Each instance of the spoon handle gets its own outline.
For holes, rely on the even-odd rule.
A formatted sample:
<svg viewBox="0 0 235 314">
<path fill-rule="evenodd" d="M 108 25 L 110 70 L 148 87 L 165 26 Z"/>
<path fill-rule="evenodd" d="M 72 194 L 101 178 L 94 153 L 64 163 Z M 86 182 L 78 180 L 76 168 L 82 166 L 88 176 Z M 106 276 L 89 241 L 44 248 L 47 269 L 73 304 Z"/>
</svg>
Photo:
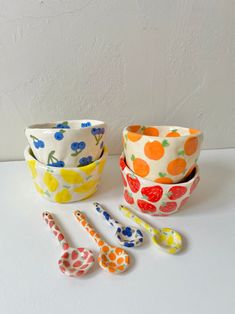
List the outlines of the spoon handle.
<svg viewBox="0 0 235 314">
<path fill-rule="evenodd" d="M 94 204 L 96 210 L 110 225 L 116 229 L 117 229 L 121 226 L 119 222 L 114 219 L 113 218 L 98 202 L 94 202 L 93 204 Z"/>
<path fill-rule="evenodd" d="M 53 216 L 50 212 L 45 211 L 42 215 L 44 220 L 48 225 L 55 236 L 58 240 L 63 249 L 66 250 L 69 248 L 69 245 L 64 236 L 59 227 L 55 222 Z"/>
<path fill-rule="evenodd" d="M 95 241 L 99 247 L 102 247 L 104 244 L 104 242 L 101 237 L 99 233 L 97 233 L 93 227 L 89 224 L 85 215 L 78 210 L 77 209 L 74 213 L 74 214 L 78 221 L 91 236 Z"/>
<path fill-rule="evenodd" d="M 141 226 L 148 232 L 155 235 L 158 234 L 159 234 L 159 230 L 158 230 L 154 228 L 150 225 L 144 221 L 136 215 L 128 208 L 122 205 L 119 206 L 120 211 L 124 214 L 124 216 L 132 220 L 136 223 Z"/>
</svg>

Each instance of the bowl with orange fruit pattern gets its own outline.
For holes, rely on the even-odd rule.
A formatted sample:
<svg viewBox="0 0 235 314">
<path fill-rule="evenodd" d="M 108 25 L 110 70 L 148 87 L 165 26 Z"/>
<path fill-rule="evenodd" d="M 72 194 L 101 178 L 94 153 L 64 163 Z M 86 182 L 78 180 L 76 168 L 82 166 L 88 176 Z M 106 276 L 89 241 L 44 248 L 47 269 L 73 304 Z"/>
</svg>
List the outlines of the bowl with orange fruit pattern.
<svg viewBox="0 0 235 314">
<path fill-rule="evenodd" d="M 187 203 L 189 199 L 196 188 L 200 180 L 199 171 L 199 167 L 195 166 L 191 173 L 182 182 L 178 183 L 167 184 L 154 182 L 138 176 L 127 166 L 124 154 L 122 154 L 120 158 L 120 168 L 122 176 L 124 191 L 124 199 L 128 204 L 133 206 L 141 212 L 153 216 L 167 216 L 176 212 Z"/>
<path fill-rule="evenodd" d="M 123 129 L 123 143 L 126 162 L 129 168 L 137 175 L 146 179 L 157 183 L 170 184 L 179 182 L 188 176 L 195 167 L 198 160 L 203 139 L 203 133 L 199 130 L 184 127 L 174 126 L 151 126 L 131 125 Z"/>
</svg>

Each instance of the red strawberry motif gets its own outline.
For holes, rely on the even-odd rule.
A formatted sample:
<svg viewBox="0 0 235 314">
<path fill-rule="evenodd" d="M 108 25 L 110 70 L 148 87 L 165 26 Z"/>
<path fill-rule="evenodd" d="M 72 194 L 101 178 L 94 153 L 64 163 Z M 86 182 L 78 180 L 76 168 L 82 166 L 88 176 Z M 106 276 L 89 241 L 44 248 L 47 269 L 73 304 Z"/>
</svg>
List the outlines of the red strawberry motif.
<svg viewBox="0 0 235 314">
<path fill-rule="evenodd" d="M 65 261 L 64 259 L 63 264 L 65 267 L 70 267 L 70 263 L 66 260 Z"/>
<path fill-rule="evenodd" d="M 69 248 L 69 245 L 66 243 L 63 244 L 63 249 L 66 250 Z"/>
<path fill-rule="evenodd" d="M 49 222 L 49 227 L 52 228 L 52 227 L 55 223 L 52 221 Z"/>
<path fill-rule="evenodd" d="M 180 207 L 179 205 L 180 208 L 185 205 L 185 204 L 188 200 L 190 197 L 187 197 L 185 198 L 181 201 Z"/>
<path fill-rule="evenodd" d="M 177 203 L 175 202 L 165 202 L 167 203 L 163 203 L 160 207 L 159 210 L 162 212 L 166 213 L 170 213 L 176 210 L 177 206 Z"/>
<path fill-rule="evenodd" d="M 152 204 L 147 202 L 148 201 L 142 200 L 137 200 L 138 207 L 139 207 L 142 212 L 146 213 L 150 212 L 151 213 L 155 212 L 157 208 L 156 207 L 156 206 Z"/>
<path fill-rule="evenodd" d="M 123 157 L 120 157 L 119 164 L 122 171 L 125 169 L 126 165 L 125 161 Z"/>
<path fill-rule="evenodd" d="M 127 183 L 125 179 L 123 174 L 121 173 L 123 184 L 126 188 L 127 187 Z"/>
<path fill-rule="evenodd" d="M 182 197 L 187 191 L 187 188 L 183 186 L 174 186 L 171 188 L 170 189 L 167 194 L 169 199 L 171 200 L 175 200 Z"/>
<path fill-rule="evenodd" d="M 190 189 L 190 194 L 192 194 L 192 193 L 196 188 L 200 180 L 200 179 L 199 175 L 194 181 Z"/>
<path fill-rule="evenodd" d="M 134 200 L 130 193 L 126 190 L 124 192 L 124 197 L 127 203 L 132 204 L 134 203 Z"/>
<path fill-rule="evenodd" d="M 82 264 L 80 260 L 77 260 L 73 265 L 73 267 L 80 267 L 81 263 Z"/>
<path fill-rule="evenodd" d="M 78 252 L 75 250 L 73 250 L 71 255 L 72 259 L 72 260 L 76 260 L 78 256 Z"/>
<path fill-rule="evenodd" d="M 62 258 L 66 259 L 69 258 L 69 254 L 70 253 L 66 252 L 62 255 Z"/>
<path fill-rule="evenodd" d="M 145 197 L 146 197 L 148 201 L 153 202 L 157 202 L 161 199 L 163 192 L 163 190 L 161 186 L 151 186 L 149 187 L 145 187 L 141 189 L 141 194 Z"/>
<path fill-rule="evenodd" d="M 126 177 L 131 190 L 131 191 L 135 193 L 139 191 L 140 187 L 140 183 L 137 177 L 134 176 L 130 174 L 127 174 L 127 177 Z"/>
<path fill-rule="evenodd" d="M 65 238 L 64 237 L 61 233 L 58 235 L 58 240 L 61 241 Z"/>
</svg>

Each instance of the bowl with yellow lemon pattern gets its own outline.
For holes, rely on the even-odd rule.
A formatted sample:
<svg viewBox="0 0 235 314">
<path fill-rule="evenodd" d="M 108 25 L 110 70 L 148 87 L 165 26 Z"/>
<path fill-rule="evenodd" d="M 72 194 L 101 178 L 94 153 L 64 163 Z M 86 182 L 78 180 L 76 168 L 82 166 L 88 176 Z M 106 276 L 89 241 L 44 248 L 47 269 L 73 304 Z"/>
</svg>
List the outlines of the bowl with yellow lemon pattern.
<svg viewBox="0 0 235 314">
<path fill-rule="evenodd" d="M 31 174 L 33 182 L 37 192 L 50 201 L 60 203 L 66 203 L 79 201 L 87 198 L 94 194 L 97 190 L 106 161 L 107 157 L 107 147 L 104 147 L 101 157 L 97 160 L 87 166 L 68 168 L 69 167 L 61 168 L 45 165 L 38 161 L 34 156 L 31 149 L 28 145 L 24 152 L 24 156 Z"/>
</svg>

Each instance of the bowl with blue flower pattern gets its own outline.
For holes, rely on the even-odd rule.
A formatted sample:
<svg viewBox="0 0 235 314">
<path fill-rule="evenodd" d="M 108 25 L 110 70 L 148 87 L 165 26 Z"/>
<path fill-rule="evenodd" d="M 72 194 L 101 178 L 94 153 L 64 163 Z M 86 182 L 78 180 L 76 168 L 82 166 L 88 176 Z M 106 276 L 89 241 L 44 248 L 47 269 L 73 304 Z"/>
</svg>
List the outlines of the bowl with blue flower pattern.
<svg viewBox="0 0 235 314">
<path fill-rule="evenodd" d="M 38 161 L 46 165 L 54 167 L 80 167 L 85 166 L 99 159 L 103 150 L 105 141 L 106 125 L 104 122 L 96 120 L 86 119 L 88 120 L 78 120 L 60 121 L 56 122 L 32 125 L 26 128 L 25 133 L 26 136 L 34 155 Z"/>
<path fill-rule="evenodd" d="M 107 149 L 105 145 L 99 159 L 87 165 L 79 167 L 56 167 L 45 165 L 36 159 L 31 149 L 28 145 L 24 152 L 25 159 L 31 175 L 36 191 L 45 198 L 50 201 L 60 203 L 66 203 L 79 201 L 89 197 L 95 193 L 100 183 L 101 177 L 107 158 Z"/>
</svg>

